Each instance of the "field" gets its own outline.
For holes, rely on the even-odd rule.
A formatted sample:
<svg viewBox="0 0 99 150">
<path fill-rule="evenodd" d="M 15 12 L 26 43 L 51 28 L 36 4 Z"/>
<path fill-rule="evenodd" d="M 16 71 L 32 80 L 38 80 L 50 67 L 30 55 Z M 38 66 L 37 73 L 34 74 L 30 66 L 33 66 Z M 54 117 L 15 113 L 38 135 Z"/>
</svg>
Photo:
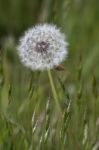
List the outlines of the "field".
<svg viewBox="0 0 99 150">
<path fill-rule="evenodd" d="M 99 150 L 99 65 L 99 0 L 23 0 L 0 0 L 0 150 Z M 54 68 L 49 71 L 46 70 L 42 71 L 33 71 L 22 64 L 17 53 L 17 47 L 19 43 L 19 40 L 26 30 L 31 27 L 43 23 L 51 23 L 56 25 L 65 34 L 68 45 L 68 55 L 58 68 Z"/>
</svg>

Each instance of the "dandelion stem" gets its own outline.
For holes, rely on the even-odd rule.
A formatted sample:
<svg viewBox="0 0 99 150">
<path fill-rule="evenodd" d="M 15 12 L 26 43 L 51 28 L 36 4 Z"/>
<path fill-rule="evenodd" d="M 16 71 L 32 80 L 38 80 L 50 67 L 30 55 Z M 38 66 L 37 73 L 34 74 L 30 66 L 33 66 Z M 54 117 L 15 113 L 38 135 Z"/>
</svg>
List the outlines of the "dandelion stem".
<svg viewBox="0 0 99 150">
<path fill-rule="evenodd" d="M 52 71 L 48 70 L 48 75 L 51 87 L 53 95 L 56 105 L 57 108 L 60 113 L 61 113 L 60 103 L 59 105 L 58 97 L 54 84 L 51 72 Z"/>
</svg>

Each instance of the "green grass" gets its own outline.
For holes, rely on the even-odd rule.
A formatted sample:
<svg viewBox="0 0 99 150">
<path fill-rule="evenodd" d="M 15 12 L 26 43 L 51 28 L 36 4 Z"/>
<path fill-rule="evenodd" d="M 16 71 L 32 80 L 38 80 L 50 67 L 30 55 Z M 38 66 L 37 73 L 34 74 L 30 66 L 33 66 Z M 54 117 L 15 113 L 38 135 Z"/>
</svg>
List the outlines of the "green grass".
<svg viewBox="0 0 99 150">
<path fill-rule="evenodd" d="M 99 77 L 99 40 L 99 2 L 96 0 L 81 0 L 77 1 L 69 0 L 46 0 L 38 1 L 40 0 L 27 1 L 19 0 L 15 1 L 11 0 L 6 1 L 0 0 L 0 42 L 1 46 L 0 53 L 0 150 L 99 150 Z M 60 71 L 55 69 L 51 70 L 51 73 L 47 71 L 39 72 L 34 72 L 25 67 L 21 64 L 17 54 L 16 49 L 18 43 L 19 35 L 23 34 L 24 30 L 31 26 L 43 22 L 51 22 L 56 24 L 65 33 L 69 43 L 68 50 L 68 58 L 63 62 L 64 70 Z"/>
</svg>

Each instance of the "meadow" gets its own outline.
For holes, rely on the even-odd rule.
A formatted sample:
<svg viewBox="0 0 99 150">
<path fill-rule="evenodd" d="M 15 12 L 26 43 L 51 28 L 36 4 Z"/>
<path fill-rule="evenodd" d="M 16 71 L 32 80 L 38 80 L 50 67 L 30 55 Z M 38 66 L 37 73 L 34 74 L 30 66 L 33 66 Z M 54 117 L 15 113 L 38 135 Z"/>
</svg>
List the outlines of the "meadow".
<svg viewBox="0 0 99 150">
<path fill-rule="evenodd" d="M 0 150 L 99 150 L 99 65 L 99 0 L 25 0 L 0 0 Z M 52 23 L 58 26 L 66 36 L 68 43 L 68 55 L 67 57 L 58 68 L 51 69 L 51 74 L 48 74 L 47 70 L 41 71 L 33 71 L 21 64 L 17 51 L 17 46 L 19 42 L 19 38 L 23 35 L 24 31 L 31 27 L 42 23 Z M 59 111 L 55 98 L 56 100 L 57 98 L 60 109 Z"/>
</svg>

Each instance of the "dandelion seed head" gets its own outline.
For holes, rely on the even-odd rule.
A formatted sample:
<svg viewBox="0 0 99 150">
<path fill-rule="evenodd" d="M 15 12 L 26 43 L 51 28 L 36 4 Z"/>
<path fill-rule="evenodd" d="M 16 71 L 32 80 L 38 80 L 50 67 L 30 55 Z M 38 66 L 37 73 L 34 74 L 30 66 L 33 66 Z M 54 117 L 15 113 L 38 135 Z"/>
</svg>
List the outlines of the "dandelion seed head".
<svg viewBox="0 0 99 150">
<path fill-rule="evenodd" d="M 60 32 L 60 31 L 56 26 L 47 24 L 42 24 L 44 25 L 38 25 L 32 28 L 31 28 L 25 32 L 25 34 L 21 37 L 20 42 L 17 48 L 20 59 L 23 64 L 33 70 L 41 70 L 50 69 L 57 66 L 66 58 L 67 54 L 67 43 L 64 34 Z"/>
</svg>

